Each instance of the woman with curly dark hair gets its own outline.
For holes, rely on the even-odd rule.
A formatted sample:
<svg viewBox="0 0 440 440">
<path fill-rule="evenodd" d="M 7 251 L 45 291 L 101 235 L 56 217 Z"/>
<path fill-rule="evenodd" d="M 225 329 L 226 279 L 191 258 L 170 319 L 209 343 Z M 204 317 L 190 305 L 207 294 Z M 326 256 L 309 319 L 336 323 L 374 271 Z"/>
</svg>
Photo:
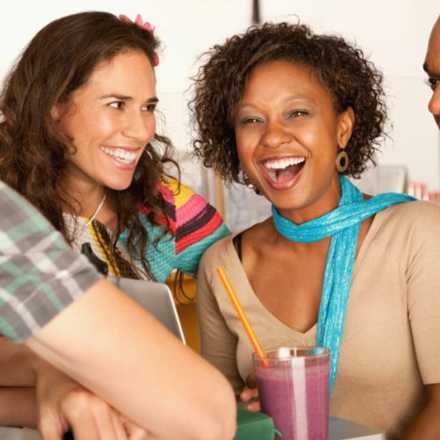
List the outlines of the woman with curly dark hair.
<svg viewBox="0 0 440 440">
<path fill-rule="evenodd" d="M 374 154 L 380 142 L 386 117 L 381 75 L 359 50 L 340 37 L 314 34 L 307 26 L 282 23 L 251 27 L 248 31 L 212 48 L 195 79 L 195 95 L 192 105 L 198 132 L 194 145 L 196 153 L 208 167 L 213 167 L 225 180 L 251 185 L 272 203 L 272 217 L 236 235 L 219 241 L 204 254 L 199 270 L 198 302 L 203 355 L 224 372 L 243 401 L 256 397 L 256 389 L 244 387 L 252 372 L 252 347 L 226 295 L 216 272 L 218 266 L 224 267 L 260 341 L 264 347 L 318 345 L 330 348 L 330 411 L 332 415 L 351 420 L 401 438 L 439 438 L 439 423 L 435 415 L 440 411 L 440 346 L 432 336 L 439 333 L 440 281 L 437 265 L 440 253 L 440 208 L 423 202 L 416 202 L 403 194 L 383 194 L 373 197 L 360 193 L 346 176 L 358 177 L 374 159 Z M 249 408 L 260 407 L 254 403 L 249 403 Z"/>
<path fill-rule="evenodd" d="M 20 193 L 39 209 L 72 246 L 83 251 L 101 272 L 115 276 L 150 279 L 164 282 L 173 270 L 195 275 L 201 254 L 210 244 L 229 233 L 218 213 L 201 197 L 167 174 L 167 164 L 176 165 L 171 158 L 171 142 L 156 132 L 155 111 L 157 105 L 155 67 L 159 61 L 157 53 L 159 42 L 151 25 L 138 16 L 134 22 L 123 16 L 119 17 L 103 12 L 86 12 L 63 17 L 50 23 L 36 34 L 10 73 L 0 97 L 0 179 Z M 5 408 L 24 408 L 9 418 L 2 413 L 0 424 L 17 425 L 35 425 L 34 388 L 15 389 L 14 405 L 0 405 Z M 2 371 L 0 385 L 30 385 L 17 380 L 17 369 L 27 372 L 30 363 L 21 361 L 11 362 L 9 371 Z M 0 389 L 0 399 L 5 391 L 10 394 L 10 390 Z"/>
</svg>

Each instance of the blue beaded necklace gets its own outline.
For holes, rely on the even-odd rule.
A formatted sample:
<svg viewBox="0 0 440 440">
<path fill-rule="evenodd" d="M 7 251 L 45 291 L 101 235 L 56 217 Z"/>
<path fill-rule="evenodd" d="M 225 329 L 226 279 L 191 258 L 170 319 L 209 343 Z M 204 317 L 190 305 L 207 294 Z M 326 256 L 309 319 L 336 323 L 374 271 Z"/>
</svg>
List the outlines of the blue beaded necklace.
<svg viewBox="0 0 440 440">
<path fill-rule="evenodd" d="M 361 222 L 378 212 L 390 206 L 414 200 L 414 198 L 403 194 L 393 193 L 380 194 L 368 200 L 364 200 L 361 192 L 344 176 L 340 176 L 341 195 L 338 207 L 332 211 L 320 217 L 299 225 L 281 216 L 278 210 L 272 205 L 272 211 L 275 227 L 280 234 L 290 241 L 304 243 L 316 242 L 331 236 L 330 244 L 326 261 L 323 288 L 318 316 L 316 345 L 327 347 L 330 351 L 330 392 L 333 388 L 337 371 L 340 349 L 340 344 L 344 329 L 346 310 L 352 278 L 357 243 Z"/>
</svg>

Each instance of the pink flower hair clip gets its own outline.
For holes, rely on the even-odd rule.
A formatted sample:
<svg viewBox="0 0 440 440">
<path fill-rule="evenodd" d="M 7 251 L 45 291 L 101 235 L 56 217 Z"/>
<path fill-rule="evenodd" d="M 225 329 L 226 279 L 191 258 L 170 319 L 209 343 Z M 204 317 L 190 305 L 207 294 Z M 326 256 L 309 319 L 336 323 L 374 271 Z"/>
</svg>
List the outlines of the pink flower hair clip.
<svg viewBox="0 0 440 440">
<path fill-rule="evenodd" d="M 133 23 L 135 24 L 142 29 L 154 34 L 155 28 L 155 26 L 151 25 L 152 24 L 148 22 L 144 22 L 142 16 L 138 13 L 134 22 L 128 17 L 125 15 L 119 15 L 119 19 L 123 22 L 128 23 Z M 154 50 L 153 52 L 152 63 L 154 67 L 158 65 L 159 63 L 159 58 L 156 52 Z"/>
</svg>

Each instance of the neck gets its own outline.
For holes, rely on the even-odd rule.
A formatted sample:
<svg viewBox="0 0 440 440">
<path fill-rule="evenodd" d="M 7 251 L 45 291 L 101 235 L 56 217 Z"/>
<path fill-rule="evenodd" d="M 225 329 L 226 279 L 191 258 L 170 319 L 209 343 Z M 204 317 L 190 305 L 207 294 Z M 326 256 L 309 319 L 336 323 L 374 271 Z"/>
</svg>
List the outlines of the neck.
<svg viewBox="0 0 440 440">
<path fill-rule="evenodd" d="M 295 209 L 278 209 L 279 213 L 284 217 L 296 224 L 299 225 L 320 217 L 336 209 L 339 203 L 341 195 L 341 191 L 339 179 L 339 175 L 331 181 L 330 187 L 323 196 L 310 202 L 307 206 Z"/>
<path fill-rule="evenodd" d="M 106 192 L 104 187 L 95 183 L 93 184 L 82 182 L 79 185 L 77 181 L 75 185 L 67 183 L 65 191 L 69 198 L 69 203 L 71 206 L 66 208 L 74 215 L 89 218 L 93 215 L 105 196 Z M 71 212 L 73 208 L 74 212 Z"/>
<path fill-rule="evenodd" d="M 324 259 L 327 254 L 330 241 L 331 237 L 324 238 L 321 240 L 314 242 L 297 242 L 289 240 L 281 234 L 277 229 L 275 225 L 272 216 L 271 221 L 271 225 L 273 240 L 273 245 L 287 250 L 294 253 L 302 258 L 309 258 L 310 255 L 321 255 Z"/>
</svg>

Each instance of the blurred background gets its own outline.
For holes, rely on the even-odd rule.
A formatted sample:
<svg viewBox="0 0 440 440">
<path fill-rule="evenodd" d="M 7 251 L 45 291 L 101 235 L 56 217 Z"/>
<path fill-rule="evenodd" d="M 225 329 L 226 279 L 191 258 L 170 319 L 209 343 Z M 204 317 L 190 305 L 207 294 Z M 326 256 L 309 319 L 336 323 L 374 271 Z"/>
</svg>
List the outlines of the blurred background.
<svg viewBox="0 0 440 440">
<path fill-rule="evenodd" d="M 261 218 L 267 211 L 267 206 L 262 200 L 243 187 L 221 187 L 213 176 L 192 159 L 189 153 L 191 146 L 191 126 L 186 105 L 191 96 L 188 90 L 191 76 L 196 72 L 199 56 L 210 47 L 235 33 L 243 31 L 251 24 L 254 9 L 257 5 L 260 21 L 301 21 L 311 26 L 315 31 L 336 33 L 357 44 L 384 73 L 390 121 L 388 129 L 389 136 L 377 158 L 380 167 L 367 173 L 360 185 L 366 191 L 373 193 L 386 190 L 410 191 L 424 198 L 434 198 L 440 187 L 439 131 L 427 110 L 427 105 L 431 92 L 425 82 L 426 77 L 422 69 L 428 37 L 433 23 L 440 12 L 439 0 L 370 0 L 366 2 L 347 0 L 310 0 L 303 2 L 288 0 L 155 0 L 63 0 L 56 2 L 45 0 L 34 2 L 16 0 L 3 7 L 0 30 L 2 39 L 0 63 L 0 79 L 4 77 L 18 55 L 35 33 L 48 22 L 63 15 L 88 10 L 103 10 L 117 14 L 124 14 L 132 18 L 141 13 L 143 18 L 156 26 L 156 34 L 161 39 L 160 64 L 157 69 L 158 93 L 160 100 L 160 130 L 172 139 L 177 149 L 183 170 L 183 181 L 204 195 L 222 211 L 232 229 L 237 230 Z M 250 209 L 246 211 L 235 209 L 244 197 L 251 199 Z"/>
<path fill-rule="evenodd" d="M 244 31 L 251 23 L 257 7 L 261 21 L 300 21 L 311 26 L 315 31 L 339 34 L 362 48 L 369 57 L 384 73 L 390 122 L 388 136 L 377 159 L 379 167 L 368 172 L 359 184 L 363 190 L 372 193 L 391 190 L 409 192 L 426 199 L 437 201 L 440 187 L 439 131 L 427 109 L 427 103 L 432 93 L 426 84 L 426 76 L 422 69 L 429 33 L 440 11 L 439 0 L 310 0 L 301 2 L 292 0 L 76 0 L 40 0 L 36 2 L 17 0 L 3 3 L 0 21 L 1 55 L 0 60 L 0 82 L 4 77 L 20 53 L 36 32 L 49 22 L 64 15 L 89 10 L 100 10 L 134 17 L 139 13 L 156 27 L 156 34 L 161 40 L 160 65 L 156 68 L 160 103 L 159 130 L 173 140 L 183 169 L 183 181 L 208 198 L 223 214 L 233 232 L 242 229 L 266 216 L 270 209 L 264 200 L 243 186 L 223 186 L 217 178 L 193 159 L 190 154 L 192 136 L 187 104 L 191 96 L 189 90 L 190 78 L 197 70 L 199 56 L 210 47 L 235 33 Z M 194 328 L 195 312 L 191 305 L 181 305 L 179 309 L 187 337 L 197 347 L 197 332 Z M 6 440 L 40 439 L 36 432 L 0 428 L 0 438 Z"/>
</svg>

